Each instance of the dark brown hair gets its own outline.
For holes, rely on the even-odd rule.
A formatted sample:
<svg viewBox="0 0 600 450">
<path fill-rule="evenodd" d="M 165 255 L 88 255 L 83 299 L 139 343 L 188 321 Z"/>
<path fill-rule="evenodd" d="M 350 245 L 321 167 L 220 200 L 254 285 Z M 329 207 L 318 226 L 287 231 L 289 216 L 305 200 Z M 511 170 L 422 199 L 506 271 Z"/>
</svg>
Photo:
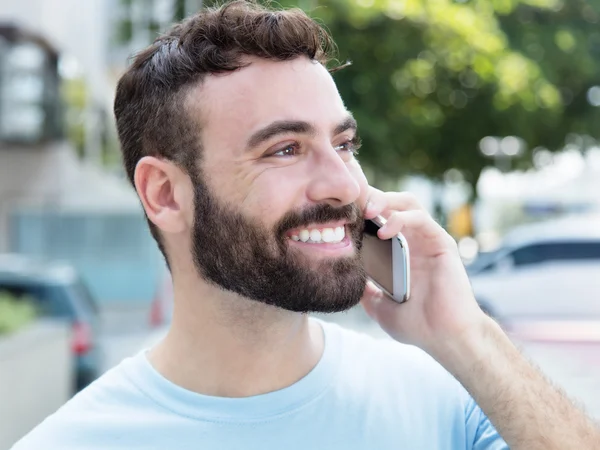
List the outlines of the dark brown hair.
<svg viewBox="0 0 600 450">
<path fill-rule="evenodd" d="M 303 55 L 326 66 L 334 48 L 332 38 L 321 26 L 299 9 L 283 10 L 272 10 L 253 1 L 239 0 L 227 3 L 217 8 L 208 8 L 174 26 L 151 45 L 136 55 L 131 65 L 118 82 L 114 110 L 126 173 L 132 184 L 136 165 L 143 156 L 149 155 L 171 160 L 193 176 L 198 174 L 197 162 L 201 159 L 200 131 L 184 109 L 186 93 L 207 75 L 232 71 L 243 67 L 243 56 L 254 56 L 274 60 L 288 60 Z M 158 231 L 149 220 L 150 229 L 162 252 L 166 256 Z"/>
</svg>

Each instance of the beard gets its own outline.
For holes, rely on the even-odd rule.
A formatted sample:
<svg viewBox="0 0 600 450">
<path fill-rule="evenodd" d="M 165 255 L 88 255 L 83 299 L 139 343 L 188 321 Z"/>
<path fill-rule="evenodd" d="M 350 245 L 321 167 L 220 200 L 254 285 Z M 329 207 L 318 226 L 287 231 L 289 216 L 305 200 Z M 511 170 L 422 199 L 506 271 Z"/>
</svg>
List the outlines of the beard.
<svg viewBox="0 0 600 450">
<path fill-rule="evenodd" d="M 198 271 L 205 280 L 222 289 L 255 301 L 300 313 L 331 313 L 345 311 L 357 305 L 364 292 L 367 280 L 360 254 L 362 244 L 363 216 L 359 206 L 352 204 L 337 208 L 326 204 L 318 204 L 300 211 L 290 211 L 271 229 L 218 200 L 199 177 L 193 177 L 194 187 L 195 210 L 192 240 L 192 257 Z M 354 256 L 313 261 L 296 249 L 290 248 L 286 231 L 311 224 L 347 220 L 346 233 L 355 248 Z"/>
</svg>

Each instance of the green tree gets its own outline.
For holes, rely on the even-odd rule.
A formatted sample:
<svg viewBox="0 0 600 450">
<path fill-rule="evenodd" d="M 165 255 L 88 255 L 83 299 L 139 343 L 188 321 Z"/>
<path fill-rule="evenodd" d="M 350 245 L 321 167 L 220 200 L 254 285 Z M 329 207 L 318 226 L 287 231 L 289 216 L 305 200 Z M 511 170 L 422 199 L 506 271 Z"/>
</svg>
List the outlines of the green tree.
<svg viewBox="0 0 600 450">
<path fill-rule="evenodd" d="M 560 91 L 548 79 L 537 62 L 511 47 L 499 20 L 499 13 L 509 13 L 524 2 L 477 1 L 461 4 L 443 0 L 402 2 L 362 0 L 354 1 L 323 0 L 312 12 L 323 20 L 338 43 L 341 58 L 353 60 L 353 65 L 337 74 L 336 79 L 346 102 L 358 119 L 365 149 L 361 157 L 365 163 L 381 173 L 393 176 L 404 173 L 420 173 L 436 179 L 450 168 L 461 169 L 474 184 L 483 167 L 489 163 L 478 150 L 479 140 L 488 135 L 516 135 L 524 139 L 531 149 L 561 118 L 562 106 Z M 552 8 L 552 2 L 540 2 L 535 7 Z"/>
<path fill-rule="evenodd" d="M 536 136 L 536 145 L 542 145 L 552 149 L 560 148 L 568 135 L 575 135 L 573 140 L 581 149 L 595 144 L 595 140 L 599 137 L 600 109 L 600 90 L 596 85 L 600 84 L 600 0 L 572 0 L 560 4 L 556 8 L 544 9 L 534 8 L 524 5 L 514 9 L 511 13 L 500 17 L 500 24 L 507 36 L 511 47 L 536 61 L 545 77 L 561 92 L 562 109 L 559 117 L 551 125 Z"/>
</svg>

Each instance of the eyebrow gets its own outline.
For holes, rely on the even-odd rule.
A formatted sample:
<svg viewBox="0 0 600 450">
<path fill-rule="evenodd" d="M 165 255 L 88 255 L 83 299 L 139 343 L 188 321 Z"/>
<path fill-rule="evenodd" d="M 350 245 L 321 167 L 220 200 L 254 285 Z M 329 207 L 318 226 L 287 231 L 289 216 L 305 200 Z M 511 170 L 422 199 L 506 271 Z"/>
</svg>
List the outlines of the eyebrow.
<svg viewBox="0 0 600 450">
<path fill-rule="evenodd" d="M 334 129 L 334 136 L 342 133 L 348 130 L 352 130 L 356 131 L 357 129 L 357 123 L 353 116 L 351 115 L 350 115 Z"/>
<path fill-rule="evenodd" d="M 247 147 L 249 150 L 274 137 L 281 134 L 290 133 L 313 135 L 313 136 L 317 134 L 315 127 L 309 123 L 304 121 L 275 121 L 252 134 L 248 140 Z M 350 129 L 355 130 L 357 129 L 357 121 L 349 114 L 340 124 L 336 126 L 333 132 L 333 135 L 337 135 Z"/>
</svg>

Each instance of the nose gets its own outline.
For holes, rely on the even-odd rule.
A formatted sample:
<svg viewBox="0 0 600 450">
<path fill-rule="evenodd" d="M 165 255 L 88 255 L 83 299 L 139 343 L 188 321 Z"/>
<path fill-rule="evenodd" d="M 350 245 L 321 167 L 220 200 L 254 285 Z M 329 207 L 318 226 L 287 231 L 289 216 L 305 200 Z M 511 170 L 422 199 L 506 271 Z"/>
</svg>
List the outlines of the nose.
<svg viewBox="0 0 600 450">
<path fill-rule="evenodd" d="M 311 168 L 311 181 L 308 186 L 307 195 L 312 202 L 319 203 L 326 203 L 338 207 L 347 205 L 356 201 L 360 194 L 360 186 L 358 181 L 349 168 L 348 163 L 344 161 L 340 155 L 330 146 L 325 151 L 315 152 L 313 164 Z"/>
</svg>

